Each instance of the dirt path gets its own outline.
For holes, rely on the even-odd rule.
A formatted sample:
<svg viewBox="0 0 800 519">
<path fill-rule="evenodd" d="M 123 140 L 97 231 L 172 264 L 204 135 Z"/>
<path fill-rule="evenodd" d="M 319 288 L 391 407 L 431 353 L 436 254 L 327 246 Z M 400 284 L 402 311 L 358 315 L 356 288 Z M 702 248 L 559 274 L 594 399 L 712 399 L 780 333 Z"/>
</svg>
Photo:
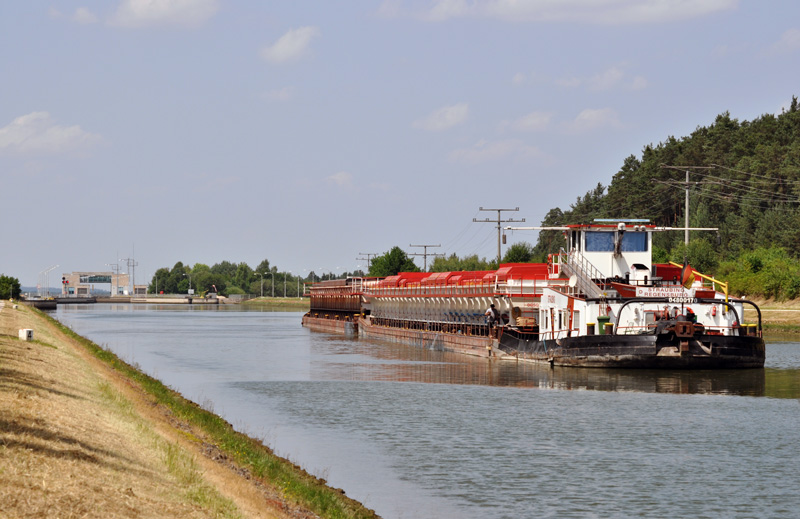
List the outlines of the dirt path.
<svg viewBox="0 0 800 519">
<path fill-rule="evenodd" d="M 283 500 L 281 494 L 230 463 L 202 439 L 202 435 L 174 417 L 126 379 L 103 364 L 47 320 L 21 304 L 17 309 L 7 302 L 0 309 L 0 517 L 75 518 L 79 517 L 194 518 L 217 517 L 311 518 L 317 516 Z M 33 343 L 18 339 L 19 329 L 34 329 Z"/>
</svg>

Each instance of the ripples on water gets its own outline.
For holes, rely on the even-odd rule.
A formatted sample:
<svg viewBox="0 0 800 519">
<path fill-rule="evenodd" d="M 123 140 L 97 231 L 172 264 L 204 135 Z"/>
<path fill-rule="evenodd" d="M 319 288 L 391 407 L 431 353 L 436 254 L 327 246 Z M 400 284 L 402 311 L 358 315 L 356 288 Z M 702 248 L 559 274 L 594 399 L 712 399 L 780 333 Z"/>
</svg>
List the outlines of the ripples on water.
<svg viewBox="0 0 800 519">
<path fill-rule="evenodd" d="M 522 363 L 492 361 L 392 344 L 349 340 L 300 328 L 300 314 L 164 308 L 95 305 L 91 308 L 59 307 L 57 318 L 199 402 L 210 404 L 238 428 L 264 438 L 279 451 L 389 518 L 432 517 L 454 518 L 581 517 L 794 517 L 800 508 L 800 454 L 800 344 L 793 342 L 768 343 L 765 370 L 677 372 L 551 368 Z"/>
</svg>

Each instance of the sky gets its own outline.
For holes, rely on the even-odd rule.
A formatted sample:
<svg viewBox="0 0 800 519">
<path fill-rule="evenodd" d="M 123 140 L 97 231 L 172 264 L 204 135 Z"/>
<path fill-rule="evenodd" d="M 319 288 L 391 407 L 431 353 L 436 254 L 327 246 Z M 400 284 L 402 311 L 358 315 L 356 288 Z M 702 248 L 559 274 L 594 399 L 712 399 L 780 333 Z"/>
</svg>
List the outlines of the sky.
<svg viewBox="0 0 800 519">
<path fill-rule="evenodd" d="M 501 216 L 537 226 L 552 207 L 565 208 L 598 184 L 608 185 L 627 157 L 674 136 L 680 139 L 727 110 L 740 121 L 782 111 L 800 91 L 800 2 L 789 0 L 379 0 L 328 1 L 181 0 L 5 1 L 0 5 L 0 273 L 18 278 L 24 287 L 47 281 L 55 287 L 62 272 L 107 270 L 135 259 L 137 284 L 148 282 L 157 268 L 231 261 L 255 267 L 263 260 L 293 274 L 352 271 L 367 264 L 361 259 L 399 246 L 406 251 L 439 253 L 496 257 L 496 224 L 477 222 L 498 215 L 479 208 L 520 209 Z M 534 231 L 514 231 L 507 242 L 537 241 Z"/>
</svg>

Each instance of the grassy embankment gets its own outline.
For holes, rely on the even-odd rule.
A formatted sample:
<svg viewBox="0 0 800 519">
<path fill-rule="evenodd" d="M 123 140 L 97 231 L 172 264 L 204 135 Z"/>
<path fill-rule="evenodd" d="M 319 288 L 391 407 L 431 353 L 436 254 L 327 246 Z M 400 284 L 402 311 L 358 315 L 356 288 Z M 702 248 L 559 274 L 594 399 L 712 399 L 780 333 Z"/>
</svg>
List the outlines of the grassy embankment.
<svg viewBox="0 0 800 519">
<path fill-rule="evenodd" d="M 758 305 L 762 313 L 762 324 L 764 331 L 773 333 L 788 334 L 800 333 L 800 299 L 788 301 L 777 302 L 773 300 L 764 300 L 754 299 L 753 301 Z M 745 305 L 745 310 L 744 321 L 748 323 L 757 323 L 757 318 L 756 313 L 750 305 Z"/>
<path fill-rule="evenodd" d="M 228 422 L 202 408 L 39 311 L 21 305 L 15 310 L 8 302 L 0 311 L 0 517 L 199 517 L 358 518 L 377 517 L 371 511 L 271 451 L 260 442 L 234 430 Z M 16 338 L 20 328 L 33 328 L 35 341 L 27 342 Z"/>
<path fill-rule="evenodd" d="M 293 297 L 274 297 L 260 297 L 245 301 L 240 304 L 247 306 L 253 306 L 273 309 L 279 311 L 308 311 L 310 307 L 310 299 L 306 297 L 301 298 Z"/>
</svg>

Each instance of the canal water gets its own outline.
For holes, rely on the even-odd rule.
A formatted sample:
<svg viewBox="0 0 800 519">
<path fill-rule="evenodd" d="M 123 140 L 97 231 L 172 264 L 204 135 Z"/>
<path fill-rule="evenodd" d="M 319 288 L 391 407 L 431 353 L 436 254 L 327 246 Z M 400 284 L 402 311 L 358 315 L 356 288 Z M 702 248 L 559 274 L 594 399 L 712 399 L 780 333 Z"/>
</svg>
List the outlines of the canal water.
<svg viewBox="0 0 800 519">
<path fill-rule="evenodd" d="M 269 312 L 234 307 L 100 305 L 59 305 L 56 316 L 60 321 L 231 422 L 237 429 L 262 440 L 277 451 L 387 518 L 654 517 L 795 517 L 800 509 L 800 344 L 794 339 L 768 341 L 765 370 L 682 372 L 602 370 L 544 367 L 507 361 L 493 361 L 393 344 L 348 339 L 301 328 L 301 313 Z"/>
</svg>

